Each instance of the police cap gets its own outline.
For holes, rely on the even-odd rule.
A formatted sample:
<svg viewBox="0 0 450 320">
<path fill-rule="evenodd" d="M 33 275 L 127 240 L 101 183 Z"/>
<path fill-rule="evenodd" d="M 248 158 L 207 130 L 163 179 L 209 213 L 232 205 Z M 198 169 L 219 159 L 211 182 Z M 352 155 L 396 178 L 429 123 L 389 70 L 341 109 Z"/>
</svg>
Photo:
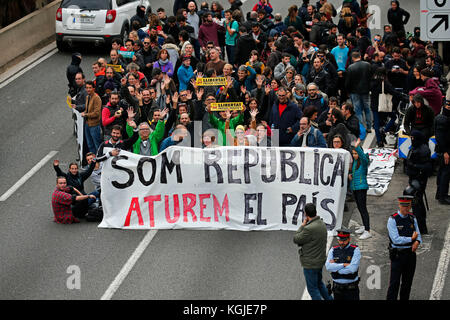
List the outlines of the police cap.
<svg viewBox="0 0 450 320">
<path fill-rule="evenodd" d="M 404 206 L 409 206 L 414 198 L 413 196 L 409 195 L 403 195 L 398 197 L 399 205 Z"/>
<path fill-rule="evenodd" d="M 345 228 L 341 228 L 337 230 L 337 236 L 339 240 L 346 240 L 350 238 L 350 230 L 349 230 Z"/>
</svg>

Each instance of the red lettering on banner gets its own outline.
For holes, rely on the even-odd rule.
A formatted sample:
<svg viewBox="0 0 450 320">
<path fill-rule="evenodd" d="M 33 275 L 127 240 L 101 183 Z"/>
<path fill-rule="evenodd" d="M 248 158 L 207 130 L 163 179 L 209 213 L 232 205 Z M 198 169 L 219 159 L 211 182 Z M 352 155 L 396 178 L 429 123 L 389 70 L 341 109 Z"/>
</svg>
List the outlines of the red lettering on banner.
<svg viewBox="0 0 450 320">
<path fill-rule="evenodd" d="M 213 195 L 214 209 L 214 218 L 217 223 L 218 221 L 218 212 L 220 216 L 222 216 L 224 210 L 227 223 L 229 220 L 229 206 L 227 194 L 226 193 L 222 204 L 221 206 L 215 195 Z"/>
<path fill-rule="evenodd" d="M 132 212 L 136 212 L 138 217 L 139 225 L 143 225 L 144 224 L 143 220 L 139 203 L 139 199 L 137 197 L 133 197 L 131 201 L 131 203 L 128 212 L 124 225 L 124 227 L 128 227 L 130 224 L 131 216 Z"/>
<path fill-rule="evenodd" d="M 154 216 L 154 201 L 161 201 L 161 195 L 156 195 L 158 196 L 148 196 L 144 198 L 144 201 L 149 203 L 149 211 L 150 223 L 150 227 L 155 227 Z"/>
<path fill-rule="evenodd" d="M 204 199 L 209 199 L 211 195 L 209 194 L 201 194 L 199 195 L 200 207 L 200 221 L 209 222 L 211 221 L 211 218 L 209 217 L 205 217 L 203 216 L 204 210 L 206 207 L 206 206 L 203 202 Z"/>
<path fill-rule="evenodd" d="M 175 223 L 179 220 L 180 214 L 179 198 L 177 194 L 175 194 L 173 195 L 174 207 L 174 216 L 173 220 L 170 216 L 169 200 L 169 196 L 167 195 L 165 195 L 165 213 L 166 219 L 168 223 Z"/>
<path fill-rule="evenodd" d="M 187 215 L 188 212 L 190 212 L 193 218 L 192 217 L 193 222 L 197 222 L 197 218 L 194 211 L 192 209 L 196 204 L 196 195 L 191 193 L 187 193 L 189 194 L 183 194 L 183 212 L 184 216 L 183 220 L 184 222 L 188 222 Z M 188 203 L 188 200 L 190 200 L 190 203 Z"/>
</svg>

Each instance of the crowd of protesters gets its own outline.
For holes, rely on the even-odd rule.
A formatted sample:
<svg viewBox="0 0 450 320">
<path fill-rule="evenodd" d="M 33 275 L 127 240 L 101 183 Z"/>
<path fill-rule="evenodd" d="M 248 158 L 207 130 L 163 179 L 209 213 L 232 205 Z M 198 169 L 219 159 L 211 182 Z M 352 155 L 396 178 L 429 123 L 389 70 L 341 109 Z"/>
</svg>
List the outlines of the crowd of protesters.
<svg viewBox="0 0 450 320">
<path fill-rule="evenodd" d="M 387 132 L 398 132 L 400 104 L 407 106 L 404 118 L 404 132 L 412 136 L 413 144 L 407 163 L 409 180 L 418 180 L 420 192 L 424 192 L 432 163 L 427 141 L 431 136 L 436 135 L 439 163 L 437 199 L 443 204 L 450 204 L 448 190 L 450 170 L 449 153 L 450 95 L 444 100 L 446 81 L 442 61 L 434 44 L 421 41 L 419 27 L 408 33 L 405 27 L 410 15 L 395 1 L 391 1 L 387 14 L 389 23 L 382 34 L 372 34 L 368 26 L 368 0 L 344 0 L 340 14 L 327 0 L 321 0 L 314 4 L 304 0 L 301 6 L 291 5 L 286 13 L 277 13 L 268 0 L 260 0 L 249 13 L 243 13 L 240 0 L 229 0 L 230 8 L 224 8 L 217 2 L 202 2 L 198 8 L 195 1 L 174 1 L 173 15 L 160 8 L 154 11 L 139 5 L 127 40 L 113 39 L 109 57 L 99 59 L 91 65 L 95 78 L 87 80 L 81 67 L 82 55 L 74 52 L 67 73 L 73 105 L 85 119 L 85 133 L 90 163 L 87 174 L 79 175 L 78 166 L 64 175 L 55 162 L 56 175 L 66 178 L 67 185 L 59 182 L 55 193 L 64 191 L 70 184 L 83 196 L 83 182 L 93 171 L 96 183 L 101 172 L 101 162 L 118 154 L 120 149 L 152 157 L 173 145 L 207 148 L 222 146 L 263 146 L 341 148 L 351 152 L 352 163 L 349 174 L 349 188 L 360 212 L 364 226 L 357 230 L 361 239 L 371 238 L 369 215 L 366 205 L 368 158 L 360 144 L 373 129 L 378 147 L 384 147 Z M 212 111 L 211 104 L 222 102 L 243 102 L 243 110 Z M 214 86 L 198 86 L 196 78 L 224 77 L 227 84 Z M 379 112 L 379 97 L 383 94 L 392 94 L 393 110 L 388 112 Z M 72 201 L 90 202 L 99 195 L 99 183 L 90 199 L 71 197 Z M 74 221 L 54 216 L 56 221 L 62 223 Z M 109 153 L 104 152 L 104 147 L 114 148 Z M 194 125 L 200 125 L 202 130 L 194 130 Z M 59 193 L 54 199 L 63 198 Z"/>
</svg>

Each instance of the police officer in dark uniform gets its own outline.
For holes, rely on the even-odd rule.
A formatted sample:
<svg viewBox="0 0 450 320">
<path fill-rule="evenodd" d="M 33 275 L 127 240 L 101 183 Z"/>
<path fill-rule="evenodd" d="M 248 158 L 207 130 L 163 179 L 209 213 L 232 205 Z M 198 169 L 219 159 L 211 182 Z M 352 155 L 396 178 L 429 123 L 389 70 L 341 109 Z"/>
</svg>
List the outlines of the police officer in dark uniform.
<svg viewBox="0 0 450 320">
<path fill-rule="evenodd" d="M 387 294 L 387 300 L 397 300 L 399 290 L 400 288 L 400 300 L 409 300 L 410 293 L 416 265 L 416 251 L 422 240 L 417 220 L 411 212 L 412 201 L 414 197 L 406 195 L 398 197 L 399 204 L 399 208 L 398 212 L 389 217 L 387 225 L 390 240 L 389 249 L 391 264 L 391 271 L 388 291 Z"/>
<path fill-rule="evenodd" d="M 333 281 L 333 285 L 332 289 L 334 296 L 334 300 L 359 300 L 359 289 L 358 285 L 359 281 L 358 271 L 360 263 L 361 254 L 358 246 L 350 243 L 350 231 L 344 228 L 342 228 L 337 231 L 338 232 L 337 236 L 339 245 L 335 246 L 329 251 L 326 263 L 326 269 L 331 272 L 331 274 Z"/>
</svg>

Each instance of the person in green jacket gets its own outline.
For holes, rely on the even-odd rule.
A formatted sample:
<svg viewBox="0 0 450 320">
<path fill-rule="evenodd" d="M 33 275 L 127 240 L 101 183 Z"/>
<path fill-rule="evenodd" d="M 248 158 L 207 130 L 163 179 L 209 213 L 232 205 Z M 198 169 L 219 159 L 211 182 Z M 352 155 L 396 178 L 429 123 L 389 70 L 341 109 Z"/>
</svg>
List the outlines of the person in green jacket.
<svg viewBox="0 0 450 320">
<path fill-rule="evenodd" d="M 358 138 L 354 147 L 352 147 L 352 151 L 353 161 L 351 174 L 349 174 L 350 186 L 352 192 L 364 225 L 354 232 L 362 235 L 358 238 L 362 241 L 371 237 L 369 215 L 366 204 L 367 200 L 367 192 L 369 188 L 367 181 L 367 177 L 369 162 L 369 157 L 360 146 L 361 140 Z"/>
<path fill-rule="evenodd" d="M 307 288 L 312 300 L 330 300 L 334 299 L 328 294 L 328 291 L 322 280 L 322 270 L 327 258 L 326 248 L 327 244 L 327 229 L 325 224 L 321 218 L 317 214 L 315 205 L 311 203 L 307 203 L 304 208 L 305 218 L 302 224 L 294 236 L 294 243 L 301 247 L 299 250 L 300 260 L 304 273 Z"/>
<path fill-rule="evenodd" d="M 215 97 L 213 93 L 207 95 L 205 101 L 207 110 L 209 114 L 209 121 L 212 127 L 218 130 L 220 134 L 218 143 L 220 146 L 220 141 L 222 141 L 221 146 L 226 146 L 227 145 L 225 128 L 225 124 L 227 120 L 227 111 L 219 111 L 220 119 L 216 117 L 211 109 L 211 103 L 215 103 Z M 229 92 L 230 100 L 238 101 L 235 92 L 233 88 L 233 82 L 231 79 L 227 79 L 227 84 L 224 89 L 220 94 L 219 102 L 232 102 L 227 100 L 227 96 Z M 229 128 L 234 131 L 237 126 L 244 123 L 243 109 L 241 110 L 238 116 L 235 117 L 230 120 Z"/>
<path fill-rule="evenodd" d="M 150 156 L 154 156 L 158 154 L 158 145 L 163 138 L 164 134 L 165 124 L 164 119 L 169 109 L 166 108 L 160 112 L 159 120 L 156 126 L 154 131 L 150 133 L 150 127 L 147 122 L 143 122 L 139 124 L 139 137 L 133 146 L 133 153 L 143 155 Z M 135 113 L 132 111 L 128 111 L 128 118 L 126 128 L 127 134 L 130 136 L 133 132 L 136 127 L 136 123 L 133 121 Z"/>
</svg>

